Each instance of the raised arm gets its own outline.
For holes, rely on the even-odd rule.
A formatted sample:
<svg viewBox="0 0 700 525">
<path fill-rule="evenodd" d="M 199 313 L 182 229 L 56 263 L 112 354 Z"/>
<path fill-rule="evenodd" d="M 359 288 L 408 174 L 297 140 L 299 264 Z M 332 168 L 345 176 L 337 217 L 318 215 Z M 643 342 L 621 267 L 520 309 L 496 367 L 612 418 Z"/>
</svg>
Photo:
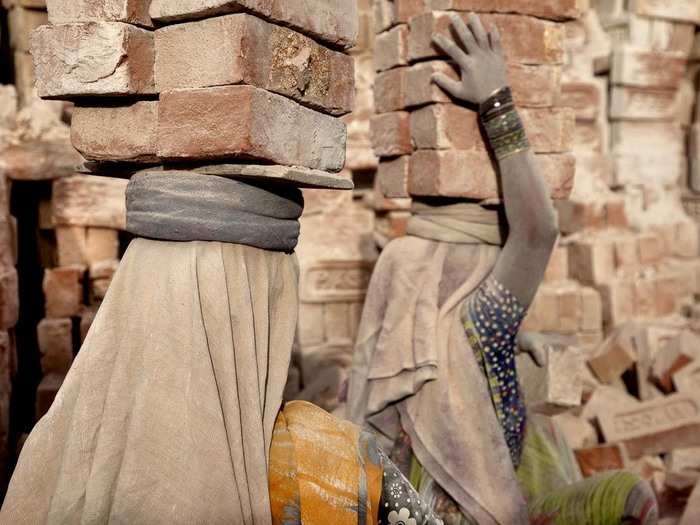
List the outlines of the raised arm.
<svg viewBox="0 0 700 525">
<path fill-rule="evenodd" d="M 477 106 L 488 142 L 497 161 L 501 178 L 502 195 L 509 227 L 508 238 L 496 264 L 493 275 L 500 283 L 513 293 L 524 308 L 530 305 L 541 282 L 558 235 L 557 219 L 547 188 L 516 111 L 508 87 L 505 59 L 498 30 L 495 26 L 487 34 L 478 16 L 470 14 L 466 25 L 458 15 L 451 15 L 458 42 L 441 35 L 435 35 L 434 40 L 456 63 L 461 71 L 461 81 L 456 81 L 442 74 L 436 74 L 433 78 L 434 82 L 456 99 Z"/>
</svg>

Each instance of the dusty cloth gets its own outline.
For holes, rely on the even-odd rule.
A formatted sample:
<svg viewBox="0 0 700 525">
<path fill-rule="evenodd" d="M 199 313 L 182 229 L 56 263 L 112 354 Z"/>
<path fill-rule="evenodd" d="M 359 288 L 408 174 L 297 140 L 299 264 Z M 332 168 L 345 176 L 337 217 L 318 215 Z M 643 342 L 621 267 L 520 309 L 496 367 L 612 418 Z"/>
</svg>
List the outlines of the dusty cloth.
<svg viewBox="0 0 700 525">
<path fill-rule="evenodd" d="M 489 208 L 473 203 L 458 203 L 449 205 L 435 206 L 426 203 L 414 202 L 412 206 L 412 216 L 407 225 L 407 234 L 426 239 L 451 243 L 502 245 L 504 241 L 503 224 L 496 208 Z"/>
<path fill-rule="evenodd" d="M 361 428 L 346 421 L 340 421 L 316 406 L 302 401 L 296 401 L 287 404 L 279 415 L 275 426 L 270 454 L 270 494 L 274 525 L 320 524 L 327 523 L 354 525 L 376 525 L 383 483 L 383 458 L 372 436 Z"/>
<path fill-rule="evenodd" d="M 499 247 L 473 244 L 450 244 L 410 236 L 391 242 L 380 257 L 371 280 L 358 335 L 348 393 L 348 416 L 355 422 L 369 424 L 394 444 L 402 429 L 408 434 L 416 457 L 431 476 L 460 506 L 480 524 L 523 524 L 528 522 L 527 509 L 501 428 L 494 412 L 485 378 L 477 363 L 461 322 L 460 310 L 464 302 L 490 274 L 500 251 Z M 445 301 L 439 301 L 442 281 L 455 283 Z"/>
<path fill-rule="evenodd" d="M 240 244 L 270 250 L 290 252 L 296 247 L 300 230 L 299 218 L 303 210 L 303 199 L 300 189 L 291 186 L 267 184 L 263 186 L 222 177 L 178 171 L 139 173 L 130 180 L 126 191 L 127 209 L 127 230 L 137 236 L 155 239 L 177 241 L 216 241 Z"/>
<path fill-rule="evenodd" d="M 218 242 L 179 243 L 138 239 L 129 246 L 85 341 L 49 413 L 38 423 L 25 444 L 0 515 L 0 523 L 13 525 L 45 523 L 98 524 L 271 524 L 268 484 L 268 453 L 288 371 L 297 318 L 298 269 L 295 256 Z"/>
</svg>

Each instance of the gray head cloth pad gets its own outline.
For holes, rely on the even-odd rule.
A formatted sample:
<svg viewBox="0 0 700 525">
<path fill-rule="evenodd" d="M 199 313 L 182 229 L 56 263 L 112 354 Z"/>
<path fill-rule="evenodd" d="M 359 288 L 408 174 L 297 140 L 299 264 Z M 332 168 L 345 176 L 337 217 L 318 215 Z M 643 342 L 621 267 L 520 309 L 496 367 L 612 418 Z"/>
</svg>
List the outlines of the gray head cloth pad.
<svg viewBox="0 0 700 525">
<path fill-rule="evenodd" d="M 166 171 L 162 172 L 149 172 L 135 175 L 128 184 L 126 195 L 127 217 L 127 231 L 137 236 L 154 239 L 173 241 L 217 241 L 251 246 L 267 250 L 291 252 L 297 245 L 300 229 L 299 218 L 303 210 L 303 197 L 300 189 L 291 186 L 242 182 L 221 177 L 181 171 Z"/>
</svg>

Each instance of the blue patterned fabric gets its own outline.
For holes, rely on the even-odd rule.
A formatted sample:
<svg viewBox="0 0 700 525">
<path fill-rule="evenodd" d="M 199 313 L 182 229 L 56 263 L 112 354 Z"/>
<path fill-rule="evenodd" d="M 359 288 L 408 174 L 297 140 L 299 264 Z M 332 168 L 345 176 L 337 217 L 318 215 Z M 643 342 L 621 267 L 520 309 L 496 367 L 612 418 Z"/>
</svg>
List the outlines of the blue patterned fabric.
<svg viewBox="0 0 700 525">
<path fill-rule="evenodd" d="M 463 308 L 462 318 L 468 339 L 478 361 L 485 374 L 496 414 L 503 430 L 514 466 L 518 467 L 522 451 L 526 424 L 526 411 L 519 387 L 515 362 L 516 336 L 526 312 L 513 294 L 494 278 L 490 277 L 485 281 L 465 304 Z"/>
</svg>

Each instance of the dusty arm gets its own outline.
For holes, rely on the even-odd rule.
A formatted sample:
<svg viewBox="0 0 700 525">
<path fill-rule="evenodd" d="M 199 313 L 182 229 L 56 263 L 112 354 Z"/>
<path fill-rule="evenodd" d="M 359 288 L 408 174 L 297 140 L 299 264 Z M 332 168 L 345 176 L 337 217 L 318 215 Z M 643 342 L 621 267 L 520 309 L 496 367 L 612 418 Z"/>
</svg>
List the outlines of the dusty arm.
<svg viewBox="0 0 700 525">
<path fill-rule="evenodd" d="M 530 305 L 541 282 L 558 234 L 557 220 L 547 187 L 540 173 L 536 158 L 530 148 L 523 149 L 511 148 L 507 155 L 497 156 L 504 202 L 509 228 L 509 235 L 494 270 L 494 277 L 513 293 L 525 308 Z M 457 16 L 453 15 L 453 26 L 464 49 L 446 37 L 439 35 L 434 36 L 435 43 L 451 56 L 461 69 L 461 81 L 455 81 L 442 74 L 436 74 L 433 81 L 458 100 L 482 106 L 495 94 L 507 86 L 506 66 L 499 33 L 495 27 L 488 34 L 484 29 L 479 18 L 471 13 L 467 25 Z"/>
</svg>

